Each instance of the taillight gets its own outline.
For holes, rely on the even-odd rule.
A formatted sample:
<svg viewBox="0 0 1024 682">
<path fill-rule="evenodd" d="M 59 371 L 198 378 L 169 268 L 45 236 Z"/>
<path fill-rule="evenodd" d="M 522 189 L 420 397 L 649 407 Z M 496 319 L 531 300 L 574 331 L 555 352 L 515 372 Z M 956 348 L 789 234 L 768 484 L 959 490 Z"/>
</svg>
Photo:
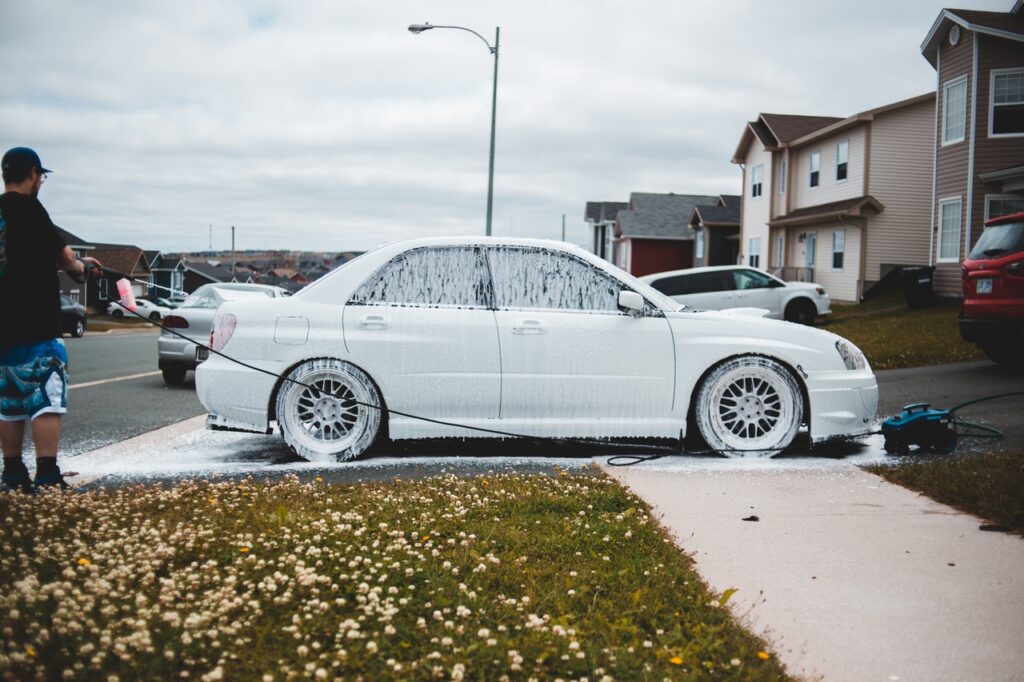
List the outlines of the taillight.
<svg viewBox="0 0 1024 682">
<path fill-rule="evenodd" d="M 231 314 L 217 313 L 214 320 L 210 340 L 210 347 L 215 351 L 220 351 L 227 345 L 235 330 L 237 322 L 237 318 Z"/>
<path fill-rule="evenodd" d="M 176 315 L 169 315 L 162 321 L 163 327 L 181 329 L 190 327 L 188 321 L 183 317 Z"/>
</svg>

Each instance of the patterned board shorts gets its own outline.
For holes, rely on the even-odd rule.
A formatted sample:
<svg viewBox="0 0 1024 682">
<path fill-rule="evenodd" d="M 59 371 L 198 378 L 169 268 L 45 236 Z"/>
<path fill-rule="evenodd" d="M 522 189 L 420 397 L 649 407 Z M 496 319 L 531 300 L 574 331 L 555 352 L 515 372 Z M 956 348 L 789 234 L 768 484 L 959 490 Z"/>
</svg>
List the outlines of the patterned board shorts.
<svg viewBox="0 0 1024 682">
<path fill-rule="evenodd" d="M 44 414 L 65 414 L 67 406 L 67 355 L 62 339 L 54 339 L 43 342 L 13 346 L 0 346 L 0 421 L 21 421 L 33 419 Z"/>
</svg>

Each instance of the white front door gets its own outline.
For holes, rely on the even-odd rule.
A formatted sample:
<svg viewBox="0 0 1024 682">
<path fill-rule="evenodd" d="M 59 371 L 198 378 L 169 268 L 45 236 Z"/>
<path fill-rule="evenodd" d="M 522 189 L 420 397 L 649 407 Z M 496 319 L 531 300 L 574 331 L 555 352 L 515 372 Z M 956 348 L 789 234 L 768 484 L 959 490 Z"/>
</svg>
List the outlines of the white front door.
<svg viewBox="0 0 1024 682">
<path fill-rule="evenodd" d="M 564 435 L 633 435 L 629 425 L 637 426 L 635 435 L 676 435 L 651 431 L 650 424 L 660 421 L 665 432 L 673 410 L 675 365 L 674 342 L 668 321 L 652 308 L 650 316 L 632 317 L 617 309 L 618 293 L 627 286 L 590 264 L 567 254 L 530 247 L 491 247 L 488 252 L 493 283 L 502 362 L 501 418 L 518 426 L 547 424 Z"/>
<path fill-rule="evenodd" d="M 356 362 L 378 383 L 389 408 L 414 415 L 450 421 L 497 418 L 500 398 L 500 362 L 494 313 L 490 308 L 489 282 L 482 254 L 473 247 L 416 249 L 398 256 L 373 276 L 359 289 L 344 309 L 345 344 Z M 397 415 L 392 417 L 392 424 L 407 422 L 405 429 L 426 425 Z"/>
</svg>

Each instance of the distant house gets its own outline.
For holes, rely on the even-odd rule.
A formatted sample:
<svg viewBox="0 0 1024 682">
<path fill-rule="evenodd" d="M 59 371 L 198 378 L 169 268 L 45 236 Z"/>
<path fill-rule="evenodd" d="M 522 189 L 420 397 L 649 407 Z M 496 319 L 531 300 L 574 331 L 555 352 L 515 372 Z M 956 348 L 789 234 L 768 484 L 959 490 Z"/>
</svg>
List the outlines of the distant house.
<svg viewBox="0 0 1024 682">
<path fill-rule="evenodd" d="M 151 274 L 149 262 L 143 250 L 135 245 L 107 244 L 95 244 L 95 247 L 89 255 L 96 258 L 102 265 L 126 276 L 131 280 L 131 288 L 135 297 L 143 297 L 148 293 Z M 89 290 L 85 305 L 93 308 L 98 312 L 104 312 L 110 301 L 119 299 L 116 283 L 120 277 L 116 275 L 109 275 L 99 279 L 95 288 Z"/>
<path fill-rule="evenodd" d="M 695 206 L 691 214 L 689 225 L 694 232 L 694 267 L 729 265 L 736 265 L 739 254 L 740 213 L 741 195 L 721 195 L 714 204 Z"/>
<path fill-rule="evenodd" d="M 613 242 L 613 261 L 615 265 L 637 276 L 670 270 L 692 267 L 694 252 L 694 232 L 688 224 L 695 206 L 712 204 L 717 200 L 716 196 L 698 195 L 642 193 L 634 192 L 630 196 L 627 207 L 617 213 Z"/>
<path fill-rule="evenodd" d="M 939 293 L 961 295 L 960 264 L 980 236 L 986 219 L 1024 210 L 1024 0 L 1017 0 L 1009 12 L 944 9 L 937 17 L 920 47 L 923 55 L 936 70 L 937 112 L 931 150 L 934 159 L 932 185 L 928 188 L 931 201 L 932 261 L 936 266 L 935 288 Z"/>
<path fill-rule="evenodd" d="M 167 297 L 184 293 L 184 286 L 185 264 L 180 254 L 166 254 L 158 252 L 156 257 L 151 260 L 152 281 L 155 286 L 151 286 L 149 295 L 153 298 L 162 297 Z"/>
<path fill-rule="evenodd" d="M 611 261 L 616 220 L 618 212 L 628 207 L 627 202 L 587 202 L 585 209 L 585 222 L 590 226 L 592 233 L 592 252 L 599 257 Z"/>
<path fill-rule="evenodd" d="M 197 260 L 185 259 L 183 263 L 184 268 L 183 281 L 183 288 L 186 293 L 191 293 L 204 284 L 231 282 L 238 281 L 229 268 L 211 264 L 203 260 Z"/>
<path fill-rule="evenodd" d="M 826 288 L 834 300 L 855 302 L 894 266 L 928 264 L 930 175 L 925 171 L 931 152 L 935 112 L 935 94 L 929 93 L 842 118 L 763 114 L 746 126 L 732 160 L 743 168 L 740 263 L 768 270 L 785 279 L 818 282 Z"/>
<path fill-rule="evenodd" d="M 84 305 L 88 299 L 89 288 L 96 285 L 88 281 L 82 284 L 75 282 L 62 271 L 58 271 L 58 278 L 61 294 L 67 296 L 73 300 Z M 91 256 L 96 246 L 57 226 L 58 232 L 77 257 Z"/>
</svg>

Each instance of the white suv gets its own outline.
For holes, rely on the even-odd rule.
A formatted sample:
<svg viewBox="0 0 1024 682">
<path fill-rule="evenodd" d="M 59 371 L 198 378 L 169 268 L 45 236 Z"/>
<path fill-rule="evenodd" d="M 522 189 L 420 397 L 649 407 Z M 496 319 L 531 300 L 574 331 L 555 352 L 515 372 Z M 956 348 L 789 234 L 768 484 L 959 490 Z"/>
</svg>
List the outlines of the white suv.
<svg viewBox="0 0 1024 682">
<path fill-rule="evenodd" d="M 664 294 L 679 302 L 696 309 L 717 310 L 742 307 L 767 309 L 769 318 L 780 319 L 803 324 L 812 324 L 819 315 L 830 315 L 830 298 L 823 287 L 815 283 L 785 282 L 760 270 L 739 266 L 717 266 L 696 268 L 651 274 L 638 278 Z"/>
</svg>

